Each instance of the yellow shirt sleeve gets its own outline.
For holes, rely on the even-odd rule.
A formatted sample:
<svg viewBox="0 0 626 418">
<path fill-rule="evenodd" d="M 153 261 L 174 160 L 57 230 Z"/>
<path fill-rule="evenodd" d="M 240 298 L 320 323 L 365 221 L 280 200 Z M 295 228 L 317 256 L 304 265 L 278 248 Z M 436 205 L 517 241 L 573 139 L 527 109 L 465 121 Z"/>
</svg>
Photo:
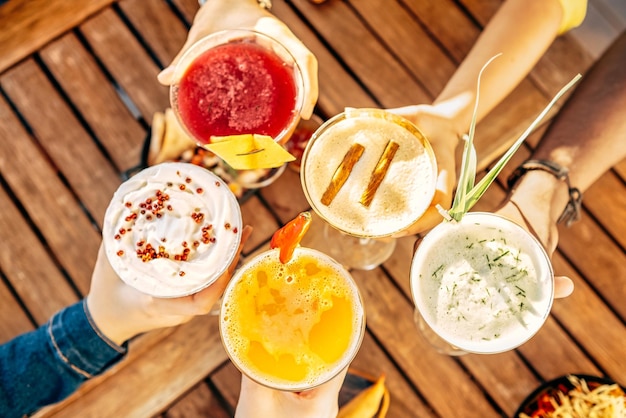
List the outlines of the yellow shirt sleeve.
<svg viewBox="0 0 626 418">
<path fill-rule="evenodd" d="M 580 25 L 583 21 L 585 17 L 587 9 L 588 0 L 559 0 L 563 9 L 563 16 L 558 33 L 562 34 Z"/>
</svg>

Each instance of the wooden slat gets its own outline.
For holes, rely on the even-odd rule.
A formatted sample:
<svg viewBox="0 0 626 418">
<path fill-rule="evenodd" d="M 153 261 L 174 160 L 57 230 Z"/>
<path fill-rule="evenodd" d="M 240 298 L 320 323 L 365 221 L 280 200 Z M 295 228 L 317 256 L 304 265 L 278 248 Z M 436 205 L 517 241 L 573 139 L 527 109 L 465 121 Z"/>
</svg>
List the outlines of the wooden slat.
<svg viewBox="0 0 626 418">
<path fill-rule="evenodd" d="M 342 62 L 350 68 L 354 75 L 378 100 L 380 106 L 387 107 L 395 107 L 413 103 L 429 102 L 429 95 L 394 57 L 371 31 L 348 6 L 346 2 L 329 2 L 319 7 L 309 2 L 300 2 L 296 4 L 300 10 L 310 21 L 314 22 L 316 30 L 336 55 L 340 56 Z"/>
<path fill-rule="evenodd" d="M 225 408 L 221 401 L 216 396 L 206 384 L 203 382 L 195 387 L 181 398 L 173 407 L 168 409 L 162 416 L 164 418 L 203 418 L 207 417 L 216 418 L 228 418 L 233 416 Z"/>
<path fill-rule="evenodd" d="M 0 281 L 0 299 L 3 303 L 0 303 L 0 344 L 1 344 L 23 333 L 30 331 L 34 328 L 28 317 L 21 308 L 18 301 L 14 298 L 9 289 L 3 281 Z"/>
<path fill-rule="evenodd" d="M 351 2 L 355 9 L 371 28 L 375 28 L 377 34 L 388 48 L 402 64 L 406 66 L 429 94 L 430 98 L 429 102 L 439 94 L 456 69 L 456 65 L 448 55 L 446 51 L 441 49 L 439 44 L 430 36 L 425 27 L 415 20 L 400 3 L 383 0 L 357 1 Z M 411 100 L 411 95 L 407 94 L 407 104 L 415 104 Z M 390 80 L 383 78 L 385 82 L 380 84 L 386 86 L 390 84 Z M 391 26 L 389 22 L 395 22 Z"/>
<path fill-rule="evenodd" d="M 579 270 L 598 290 L 621 316 L 626 319 L 626 307 L 623 302 L 623 284 L 626 279 L 626 272 L 623 268 L 626 264 L 626 255 L 622 249 L 618 247 L 605 235 L 600 227 L 584 215 L 581 220 L 570 228 L 559 228 L 559 247 L 568 258 L 576 263 Z"/>
<path fill-rule="evenodd" d="M 284 174 L 269 186 L 260 190 L 260 194 L 271 207 L 274 213 L 276 214 L 283 224 L 292 219 L 300 212 L 309 209 L 309 205 L 305 197 L 300 184 L 300 179 L 299 175 L 291 170 L 285 170 Z"/>
<path fill-rule="evenodd" d="M 0 56 L 0 73 L 34 52 L 54 38 L 70 30 L 89 16 L 110 4 L 113 0 L 99 0 L 83 1 L 79 0 L 59 1 L 33 0 L 12 0 L 0 7 L 0 44 L 3 52 Z"/>
<path fill-rule="evenodd" d="M 180 13 L 184 16 L 187 24 L 191 24 L 196 13 L 199 8 L 198 1 L 192 0 L 172 0 L 172 3 L 175 4 Z"/>
<path fill-rule="evenodd" d="M 599 58 L 624 28 L 623 23 L 618 20 L 619 16 L 613 12 L 607 16 L 600 1 L 589 1 L 585 20 L 581 26 L 572 30 L 572 35 L 581 46 L 587 50 L 592 57 Z"/>
<path fill-rule="evenodd" d="M 105 210 L 120 182 L 118 175 L 109 162 L 102 154 L 95 143 L 64 101 L 55 90 L 42 71 L 32 60 L 28 60 L 6 73 L 3 79 L 2 84 L 22 115 L 29 121 L 29 125 L 43 150 L 49 155 L 53 162 L 96 222 L 101 225 Z"/>
<path fill-rule="evenodd" d="M 126 0 L 119 3 L 120 7 L 133 25 L 135 29 L 141 36 L 143 41 L 147 44 L 158 59 L 163 67 L 167 66 L 177 54 L 186 40 L 187 34 L 187 28 L 183 22 L 175 16 L 172 10 L 167 3 L 161 0 Z"/>
<path fill-rule="evenodd" d="M 153 62 L 148 53 L 112 9 L 106 9 L 80 26 L 80 30 L 98 58 L 105 66 L 120 88 L 127 94 L 139 111 L 141 116 L 147 121 L 151 121 L 154 113 L 164 109 L 169 106 L 169 98 L 168 89 L 158 83 L 156 77 L 160 70 L 157 64 Z"/>
<path fill-rule="evenodd" d="M 620 178 L 624 181 L 626 181 L 626 158 L 619 163 L 614 166 L 613 169 Z"/>
<path fill-rule="evenodd" d="M 0 269 L 5 275 L 22 302 L 27 308 L 38 325 L 47 321 L 56 311 L 77 301 L 77 296 L 51 257 L 7 194 L 4 190 L 0 188 L 0 241 L 8 250 L 0 252 Z M 12 316 L 1 316 L 9 322 L 15 321 L 18 329 L 24 331 L 25 322 L 19 314 L 15 320 Z M 8 298 L 1 297 L 3 309 L 10 307 L 15 311 L 17 306 L 8 295 L 2 295 Z M 0 339 L 16 335 L 0 335 Z M 23 254 L 23 257 L 15 257 L 15 254 Z"/>
<path fill-rule="evenodd" d="M 218 369 L 213 373 L 211 375 L 209 379 L 212 385 L 215 386 L 228 406 L 233 416 L 239 399 L 241 380 L 241 372 L 236 368 L 232 362 L 227 362 L 226 364 Z"/>
<path fill-rule="evenodd" d="M 96 62 L 73 33 L 69 33 L 41 49 L 40 55 L 44 63 L 88 125 L 113 161 L 118 169 L 122 171 L 137 165 L 140 159 L 140 153 L 145 135 L 145 131 L 130 111 L 125 105 L 109 81 L 99 68 Z"/>
<path fill-rule="evenodd" d="M 326 47 L 318 37 L 316 33 L 312 32 L 308 27 L 300 23 L 300 18 L 282 0 L 274 4 L 272 11 L 277 17 L 291 28 L 294 33 L 314 54 L 318 62 L 319 96 L 317 105 L 320 110 L 321 115 L 328 117 L 341 112 L 346 106 L 359 107 L 377 107 L 376 103 L 367 91 L 356 81 L 342 64 Z M 320 6 L 321 19 L 324 19 L 324 8 L 329 5 L 324 4 Z"/>
<path fill-rule="evenodd" d="M 458 65 L 467 54 L 480 34 L 480 30 L 462 10 L 454 4 L 453 0 L 430 0 L 420 1 L 400 0 L 404 7 L 410 10 L 419 18 L 423 25 L 444 47 L 455 60 Z"/>
<path fill-rule="evenodd" d="M 375 377 L 385 374 L 385 383 L 392 397 L 390 402 L 388 416 L 407 417 L 411 416 L 423 418 L 433 417 L 437 416 L 430 406 L 425 403 L 409 382 L 404 378 L 403 374 L 375 341 L 368 331 L 365 336 L 359 352 L 349 367 Z"/>
<path fill-rule="evenodd" d="M 3 142 L 3 151 L 0 155 L 0 172 L 52 250 L 56 255 L 60 264 L 65 269 L 81 291 L 86 294 L 100 239 L 100 235 L 93 226 L 90 220 L 79 206 L 73 195 L 65 186 L 59 178 L 56 170 L 50 163 L 34 141 L 24 130 L 16 116 L 10 112 L 5 102 L 0 102 L 0 114 L 3 120 L 0 124 L 0 138 L 12 138 Z M 6 77 L 0 77 L 0 84 L 6 89 Z"/>
<path fill-rule="evenodd" d="M 195 318 L 187 324 L 155 334 L 145 347 L 131 347 L 132 358 L 117 365 L 114 369 L 90 382 L 69 398 L 61 406 L 51 407 L 37 414 L 37 418 L 50 417 L 113 417 L 140 418 L 151 417 L 160 413 L 214 369 L 228 358 L 220 342 L 217 317 L 213 316 L 204 316 Z"/>
<path fill-rule="evenodd" d="M 261 201 L 257 196 L 254 196 L 241 206 L 242 216 L 244 225 L 249 225 L 253 226 L 253 232 L 243 250 L 244 254 L 248 254 L 252 249 L 256 248 L 269 240 L 274 232 L 281 226 L 274 218 L 272 213 Z"/>
<path fill-rule="evenodd" d="M 604 175 L 589 188 L 584 194 L 584 205 L 611 235 L 611 236 L 622 248 L 626 248 L 626 220 L 624 217 L 624 208 L 626 208 L 626 188 L 624 185 L 624 180 L 613 173 L 610 172 Z"/>
</svg>

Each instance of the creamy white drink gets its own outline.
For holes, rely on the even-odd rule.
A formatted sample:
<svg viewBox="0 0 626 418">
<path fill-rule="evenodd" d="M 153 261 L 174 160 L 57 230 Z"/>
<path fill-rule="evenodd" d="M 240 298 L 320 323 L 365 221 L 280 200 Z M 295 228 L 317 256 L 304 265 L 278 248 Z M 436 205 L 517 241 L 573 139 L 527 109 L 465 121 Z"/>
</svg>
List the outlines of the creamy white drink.
<svg viewBox="0 0 626 418">
<path fill-rule="evenodd" d="M 303 188 L 312 207 L 322 218 L 341 231 L 360 237 L 383 237 L 393 235 L 406 229 L 418 220 L 428 207 L 434 195 L 436 178 L 436 164 L 430 145 L 416 127 L 401 117 L 378 109 L 350 109 L 326 122 L 313 136 L 304 154 L 301 172 L 301 177 Z M 363 147 L 361 156 L 351 169 L 345 182 L 328 205 L 322 203 L 322 197 L 331 182 L 337 168 L 354 144 L 359 144 Z M 362 197 L 385 150 L 390 142 L 397 144 L 397 149 L 380 184 L 368 207 L 361 203 Z"/>
<path fill-rule="evenodd" d="M 520 226 L 502 217 L 487 213 L 467 213 L 460 222 L 443 222 L 426 235 L 416 251 L 411 268 L 411 289 L 416 306 L 426 323 L 441 337 L 453 346 L 468 352 L 481 353 L 496 353 L 514 348 L 525 342 L 539 330 L 548 316 L 553 301 L 553 274 L 549 258 L 538 241 Z"/>
<path fill-rule="evenodd" d="M 122 184 L 115 193 L 105 214 L 103 230 L 103 242 L 108 259 L 114 270 L 126 283 L 147 294 L 158 297 L 176 297 L 192 294 L 213 283 L 227 268 L 236 255 L 241 238 L 242 222 L 239 204 L 227 185 L 218 177 L 204 168 L 189 163 L 163 163 L 143 170 Z"/>
</svg>

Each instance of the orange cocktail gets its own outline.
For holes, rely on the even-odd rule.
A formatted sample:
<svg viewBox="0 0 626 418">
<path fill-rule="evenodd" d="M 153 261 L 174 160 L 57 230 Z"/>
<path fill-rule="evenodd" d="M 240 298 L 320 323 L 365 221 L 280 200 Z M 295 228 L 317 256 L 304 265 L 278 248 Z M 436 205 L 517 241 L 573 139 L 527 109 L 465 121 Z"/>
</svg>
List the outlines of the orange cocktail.
<svg viewBox="0 0 626 418">
<path fill-rule="evenodd" d="M 223 342 L 230 357 L 236 366 L 251 379 L 267 386 L 283 390 L 298 391 L 314 387 L 329 380 L 347 367 L 358 350 L 363 337 L 365 321 L 363 308 L 359 292 L 349 273 L 331 258 L 315 250 L 297 247 L 290 261 L 284 264 L 278 260 L 279 249 L 275 249 L 260 254 L 247 263 L 239 270 L 226 289 L 220 315 L 220 328 Z"/>
</svg>

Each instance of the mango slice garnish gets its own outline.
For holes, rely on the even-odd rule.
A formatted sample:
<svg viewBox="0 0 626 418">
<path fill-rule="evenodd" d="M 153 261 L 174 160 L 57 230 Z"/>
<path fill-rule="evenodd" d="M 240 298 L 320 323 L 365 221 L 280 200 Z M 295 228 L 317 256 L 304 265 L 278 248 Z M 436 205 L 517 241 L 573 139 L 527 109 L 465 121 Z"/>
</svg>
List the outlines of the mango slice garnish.
<svg viewBox="0 0 626 418">
<path fill-rule="evenodd" d="M 308 230 L 312 221 L 312 218 L 310 212 L 302 212 L 295 218 L 276 231 L 272 237 L 270 244 L 270 248 L 273 249 L 277 248 L 280 250 L 279 255 L 279 259 L 282 264 L 285 264 L 291 260 L 294 251 L 301 241 Z"/>
<path fill-rule="evenodd" d="M 389 393 L 385 385 L 385 376 L 383 373 L 373 385 L 361 392 L 341 408 L 337 417 L 342 418 L 385 417 L 389 402 Z"/>
<path fill-rule="evenodd" d="M 204 146 L 204 147 L 218 156 L 234 169 L 239 170 L 244 170 L 274 168 L 279 167 L 288 162 L 294 161 L 295 157 L 288 152 L 279 144 L 274 141 L 272 137 L 265 135 L 249 134 L 218 137 L 211 137 L 211 143 Z"/>
</svg>

